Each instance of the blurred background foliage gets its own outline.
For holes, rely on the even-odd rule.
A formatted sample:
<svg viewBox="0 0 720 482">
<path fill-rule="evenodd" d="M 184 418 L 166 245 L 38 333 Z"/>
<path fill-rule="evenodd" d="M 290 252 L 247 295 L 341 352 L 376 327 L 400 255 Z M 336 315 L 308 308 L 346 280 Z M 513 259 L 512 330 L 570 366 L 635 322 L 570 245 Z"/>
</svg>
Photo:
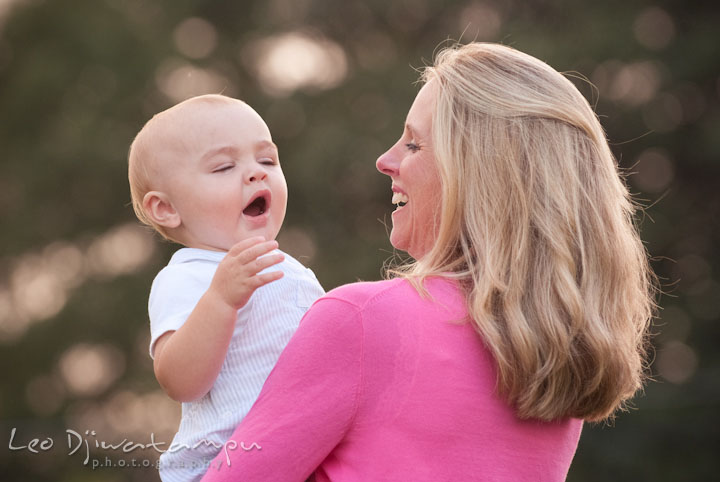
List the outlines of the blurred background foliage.
<svg viewBox="0 0 720 482">
<path fill-rule="evenodd" d="M 194 94 L 221 92 L 247 100 L 266 119 L 277 142 L 290 190 L 288 214 L 279 239 L 281 247 L 313 268 L 326 289 L 359 279 L 379 279 L 383 263 L 393 255 L 386 231 L 391 206 L 388 180 L 376 172 L 373 161 L 400 136 L 403 120 L 417 90 L 415 68 L 428 63 L 439 45 L 448 39 L 499 41 L 541 58 L 559 70 L 577 72 L 591 81 L 574 80 L 596 107 L 633 192 L 647 208 L 638 222 L 663 286 L 651 381 L 631 412 L 621 415 L 613 426 L 586 426 L 568 481 L 716 480 L 720 445 L 720 329 L 720 269 L 718 265 L 720 153 L 720 8 L 706 1 L 436 0 L 363 1 L 299 0 L 204 1 L 82 0 L 1 0 L 0 9 L 0 361 L 3 370 L 0 397 L 0 465 L 4 480 L 158 480 L 154 469 L 117 466 L 150 463 L 158 456 L 152 447 L 114 449 L 102 444 L 160 441 L 170 442 L 180 409 L 159 390 L 148 354 L 147 296 L 152 279 L 176 248 L 140 227 L 130 208 L 125 156 L 133 136 L 151 115 Z"/>
</svg>

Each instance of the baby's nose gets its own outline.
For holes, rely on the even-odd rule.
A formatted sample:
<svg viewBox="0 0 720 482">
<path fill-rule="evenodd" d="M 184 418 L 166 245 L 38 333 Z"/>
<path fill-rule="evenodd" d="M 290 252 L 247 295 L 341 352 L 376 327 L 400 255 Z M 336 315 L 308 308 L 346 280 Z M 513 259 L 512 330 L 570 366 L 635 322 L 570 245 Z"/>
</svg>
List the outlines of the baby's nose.
<svg viewBox="0 0 720 482">
<path fill-rule="evenodd" d="M 254 169 L 249 172 L 248 173 L 246 177 L 246 182 L 251 183 L 264 180 L 267 176 L 267 173 L 261 169 L 257 168 L 259 169 Z"/>
</svg>

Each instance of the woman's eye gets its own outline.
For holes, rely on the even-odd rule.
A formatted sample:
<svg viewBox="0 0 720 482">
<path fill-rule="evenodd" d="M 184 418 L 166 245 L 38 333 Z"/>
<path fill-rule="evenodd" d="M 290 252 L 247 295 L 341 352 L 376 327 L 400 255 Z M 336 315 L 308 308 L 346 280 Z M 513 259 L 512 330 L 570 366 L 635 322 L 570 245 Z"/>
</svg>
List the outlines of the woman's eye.
<svg viewBox="0 0 720 482">
<path fill-rule="evenodd" d="M 409 151 L 410 150 L 411 152 L 415 152 L 419 150 L 421 148 L 416 144 L 411 142 L 406 144 L 405 145 Z"/>
</svg>

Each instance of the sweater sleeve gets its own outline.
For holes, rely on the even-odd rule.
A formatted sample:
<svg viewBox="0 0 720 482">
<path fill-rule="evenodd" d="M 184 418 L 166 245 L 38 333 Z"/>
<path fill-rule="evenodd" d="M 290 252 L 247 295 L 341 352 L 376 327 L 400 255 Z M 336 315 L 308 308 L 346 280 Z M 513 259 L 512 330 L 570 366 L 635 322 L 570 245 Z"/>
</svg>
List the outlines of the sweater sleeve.
<svg viewBox="0 0 720 482">
<path fill-rule="evenodd" d="M 343 300 L 325 297 L 317 301 L 305 316 L 268 378 L 256 402 L 213 461 L 202 481 L 258 480 L 269 481 L 305 481 L 346 434 L 352 423 L 356 412 L 362 374 L 363 337 L 361 316 L 356 306 Z"/>
</svg>

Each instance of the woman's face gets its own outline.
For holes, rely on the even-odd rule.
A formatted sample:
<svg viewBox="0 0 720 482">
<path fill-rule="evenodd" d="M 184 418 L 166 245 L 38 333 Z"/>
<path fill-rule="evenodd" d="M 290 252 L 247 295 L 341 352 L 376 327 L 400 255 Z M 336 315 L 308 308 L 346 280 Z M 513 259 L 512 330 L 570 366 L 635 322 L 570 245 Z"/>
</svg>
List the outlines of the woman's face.
<svg viewBox="0 0 720 482">
<path fill-rule="evenodd" d="M 421 89 L 409 111 L 402 136 L 390 149 L 378 158 L 376 165 L 378 170 L 392 178 L 392 203 L 399 205 L 392 215 L 392 229 L 390 240 L 394 247 L 407 252 L 415 259 L 419 259 L 429 252 L 435 241 L 442 199 L 440 178 L 433 150 L 432 139 L 432 115 L 434 108 L 436 93 L 435 81 L 430 81 Z"/>
</svg>

